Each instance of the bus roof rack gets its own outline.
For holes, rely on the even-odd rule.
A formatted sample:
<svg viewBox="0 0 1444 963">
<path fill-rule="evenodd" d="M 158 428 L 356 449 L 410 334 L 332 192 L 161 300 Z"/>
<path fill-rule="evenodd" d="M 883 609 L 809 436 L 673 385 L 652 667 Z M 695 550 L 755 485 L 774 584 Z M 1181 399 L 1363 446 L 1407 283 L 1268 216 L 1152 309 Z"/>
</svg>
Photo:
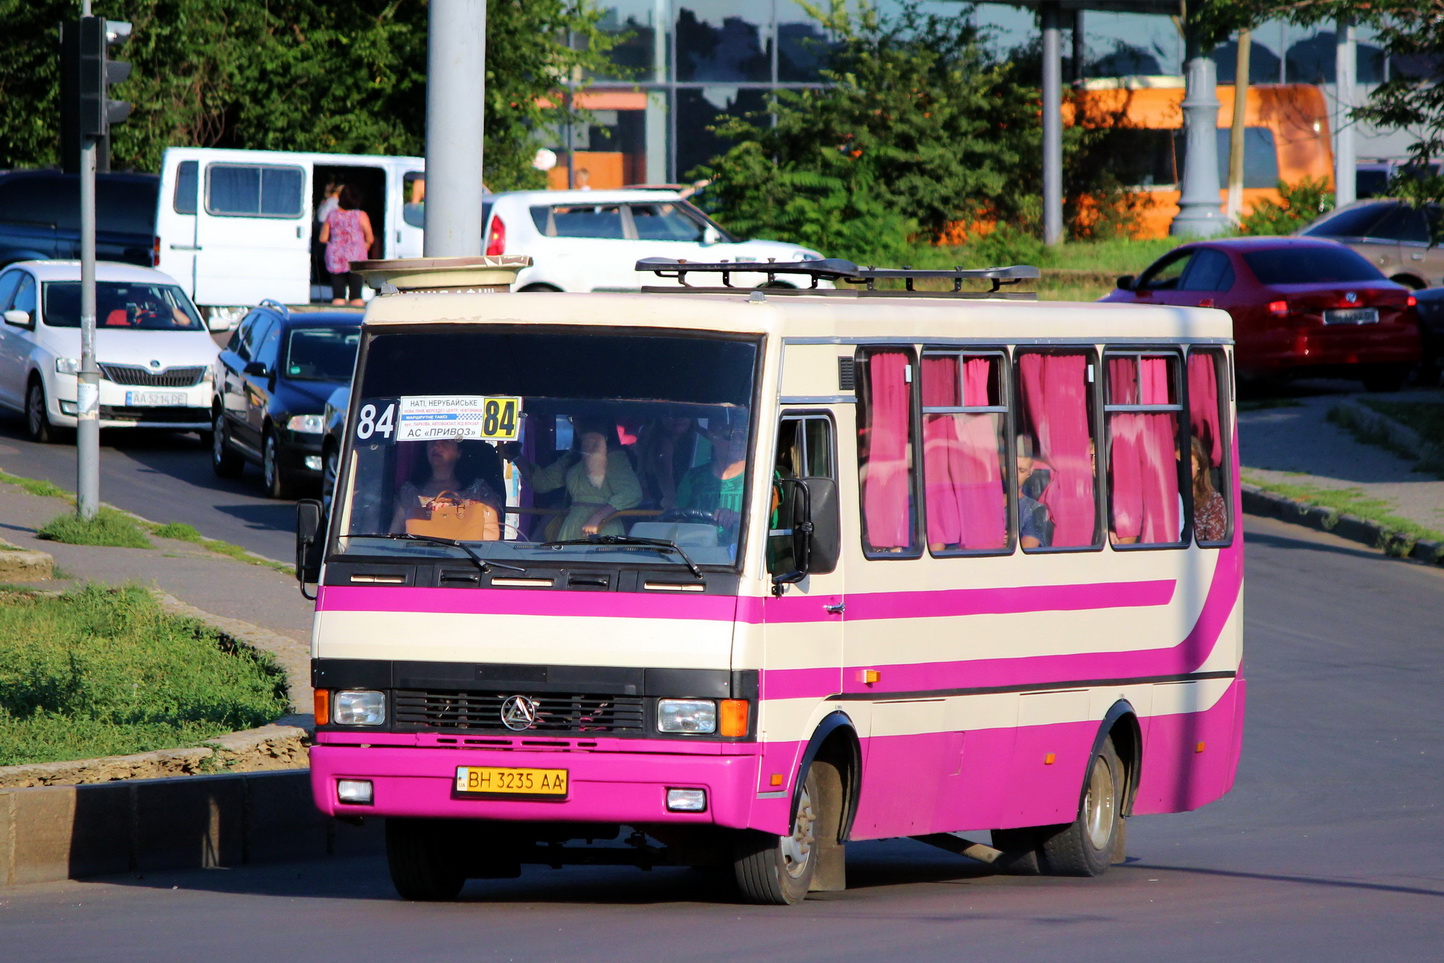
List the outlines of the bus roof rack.
<svg viewBox="0 0 1444 963">
<path fill-rule="evenodd" d="M 768 286 L 776 284 L 779 276 L 796 276 L 810 279 L 808 293 L 832 293 L 818 288 L 819 281 L 839 282 L 862 288 L 866 293 L 887 294 L 919 294 L 973 297 L 996 294 L 1004 286 L 1040 277 L 1039 268 L 1029 265 L 1019 265 L 973 269 L 939 269 L 862 267 L 848 260 L 832 258 L 785 262 L 698 262 L 667 258 L 652 257 L 638 260 L 634 270 L 680 281 L 678 287 L 648 287 L 647 291 L 664 291 L 743 290 L 731 283 L 733 273 L 766 274 Z M 688 284 L 688 274 L 721 274 L 722 288 L 698 288 Z M 952 281 L 952 291 L 916 291 L 915 282 L 922 279 L 939 279 Z M 881 280 L 904 280 L 905 292 L 877 290 L 876 283 Z M 964 281 L 986 281 L 992 284 L 987 292 L 964 292 Z M 1004 295 L 1002 297 L 1036 297 L 1032 292 Z M 843 289 L 840 293 L 859 294 L 864 292 Z"/>
</svg>

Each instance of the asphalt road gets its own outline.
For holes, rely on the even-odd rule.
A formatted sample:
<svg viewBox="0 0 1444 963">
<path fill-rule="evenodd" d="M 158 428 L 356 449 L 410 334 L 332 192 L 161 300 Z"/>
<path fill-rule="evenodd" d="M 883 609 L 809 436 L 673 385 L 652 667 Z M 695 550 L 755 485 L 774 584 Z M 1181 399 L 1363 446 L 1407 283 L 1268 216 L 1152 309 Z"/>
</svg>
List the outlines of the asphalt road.
<svg viewBox="0 0 1444 963">
<path fill-rule="evenodd" d="M 211 470 L 209 451 L 194 433 L 126 430 L 101 431 L 99 500 L 159 523 L 190 523 L 206 536 L 242 546 L 271 559 L 288 560 L 294 556 L 295 502 L 269 499 L 263 493 L 259 468 L 249 464 L 240 479 L 220 479 Z M 56 444 L 40 445 L 28 441 L 20 418 L 0 413 L 0 469 L 17 476 L 48 480 L 73 493 L 77 488 L 77 454 L 72 435 Z"/>
<path fill-rule="evenodd" d="M 733 903 L 729 881 L 690 871 L 616 868 L 527 869 L 521 880 L 469 882 L 458 904 L 406 904 L 394 898 L 382 859 L 359 858 L 39 885 L 0 890 L 0 956 L 17 960 L 230 960 L 335 958 L 631 961 L 662 958 L 921 961 L 930 959 L 1384 961 L 1437 959 L 1444 934 L 1444 821 L 1439 802 L 1443 748 L 1438 694 L 1444 687 L 1444 571 L 1393 560 L 1331 536 L 1249 517 L 1245 619 L 1250 701 L 1241 771 L 1234 793 L 1196 813 L 1131 819 L 1127 863 L 1097 880 L 995 877 L 969 861 L 903 839 L 849 847 L 849 889 L 790 908 L 756 908 Z"/>
</svg>

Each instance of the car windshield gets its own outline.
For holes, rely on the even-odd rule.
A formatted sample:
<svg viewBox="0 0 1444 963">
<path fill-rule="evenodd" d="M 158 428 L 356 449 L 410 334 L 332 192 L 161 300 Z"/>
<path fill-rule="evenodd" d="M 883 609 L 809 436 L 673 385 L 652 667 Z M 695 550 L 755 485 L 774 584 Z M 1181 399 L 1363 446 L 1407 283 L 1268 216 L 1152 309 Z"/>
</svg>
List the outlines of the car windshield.
<svg viewBox="0 0 1444 963">
<path fill-rule="evenodd" d="M 185 330 L 204 331 L 205 327 L 191 301 L 177 285 L 148 282 L 117 282 L 101 281 L 96 284 L 96 326 L 108 330 Z M 80 328 L 80 283 L 76 281 L 45 282 L 43 322 L 49 327 Z"/>
<path fill-rule="evenodd" d="M 618 332 L 598 334 L 473 328 L 446 332 L 386 332 L 369 335 L 349 421 L 350 451 L 338 488 L 337 552 L 423 558 L 457 553 L 445 540 L 463 541 L 477 556 L 499 567 L 598 564 L 736 565 L 747 490 L 757 341 Z"/>
<path fill-rule="evenodd" d="M 1253 251 L 1244 254 L 1243 258 L 1261 284 L 1270 285 L 1375 282 L 1386 280 L 1381 272 L 1361 256 L 1347 248 L 1331 246 L 1305 249 L 1291 248 Z"/>
<path fill-rule="evenodd" d="M 320 327 L 296 327 L 289 330 L 282 370 L 288 379 L 338 382 L 351 380 L 360 336 L 359 327 L 324 326 Z"/>
</svg>

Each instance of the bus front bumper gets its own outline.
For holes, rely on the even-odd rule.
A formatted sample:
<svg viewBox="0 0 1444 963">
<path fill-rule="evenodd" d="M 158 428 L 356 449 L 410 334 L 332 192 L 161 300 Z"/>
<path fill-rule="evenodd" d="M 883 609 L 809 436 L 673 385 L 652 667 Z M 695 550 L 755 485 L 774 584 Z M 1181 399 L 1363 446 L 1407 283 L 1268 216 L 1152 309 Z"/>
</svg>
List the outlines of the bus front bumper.
<svg viewBox="0 0 1444 963">
<path fill-rule="evenodd" d="M 315 745 L 311 751 L 312 792 L 317 806 L 326 815 L 341 817 L 368 816 L 547 822 L 617 823 L 630 825 L 672 823 L 786 831 L 789 800 L 786 792 L 758 793 L 759 755 L 674 754 L 650 752 L 502 752 L 467 749 L 432 749 Z M 458 773 L 475 766 L 494 776 L 517 779 L 497 770 L 530 771 L 537 786 L 545 777 L 554 789 L 557 771 L 565 771 L 564 795 L 458 792 Z M 371 793 L 369 805 L 341 801 L 341 789 Z M 696 789 L 705 792 L 703 808 L 678 811 L 675 797 L 683 796 L 696 806 Z"/>
</svg>

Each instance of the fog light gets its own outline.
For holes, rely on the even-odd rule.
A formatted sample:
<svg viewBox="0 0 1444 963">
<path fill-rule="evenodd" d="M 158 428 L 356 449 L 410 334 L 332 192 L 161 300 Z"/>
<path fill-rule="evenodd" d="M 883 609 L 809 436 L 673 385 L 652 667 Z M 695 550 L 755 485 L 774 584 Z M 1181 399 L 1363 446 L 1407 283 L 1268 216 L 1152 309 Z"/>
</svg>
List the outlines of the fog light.
<svg viewBox="0 0 1444 963">
<path fill-rule="evenodd" d="M 668 788 L 666 798 L 666 807 L 668 811 L 677 812 L 704 812 L 707 807 L 706 789 Z"/>
<path fill-rule="evenodd" d="M 322 460 L 320 456 L 305 456 L 304 463 L 306 469 L 314 471 L 322 471 Z"/>
<path fill-rule="evenodd" d="M 342 779 L 337 781 L 337 798 L 338 802 L 351 805 L 373 805 L 373 783 L 368 780 Z"/>
<path fill-rule="evenodd" d="M 69 415 L 76 415 L 78 411 L 78 403 L 75 401 L 60 400 L 59 405 L 62 414 Z"/>
</svg>

